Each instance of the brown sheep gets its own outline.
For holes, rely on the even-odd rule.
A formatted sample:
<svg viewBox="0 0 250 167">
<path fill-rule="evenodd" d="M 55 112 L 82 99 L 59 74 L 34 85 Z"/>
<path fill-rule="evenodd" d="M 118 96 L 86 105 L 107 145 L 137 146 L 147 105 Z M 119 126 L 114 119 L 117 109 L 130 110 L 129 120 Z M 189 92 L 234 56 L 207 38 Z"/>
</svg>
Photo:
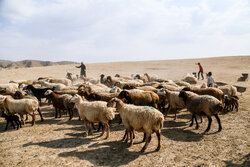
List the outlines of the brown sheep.
<svg viewBox="0 0 250 167">
<path fill-rule="evenodd" d="M 143 106 L 151 106 L 155 108 L 158 108 L 159 100 L 159 96 L 155 93 L 151 91 L 147 91 L 139 93 L 130 93 L 127 91 L 122 91 L 118 96 L 118 98 L 123 99 L 125 99 L 125 102 L 129 104 L 131 104 Z"/>
<path fill-rule="evenodd" d="M 217 88 L 210 87 L 208 88 L 194 88 L 186 87 L 181 90 L 186 91 L 190 91 L 195 93 L 199 95 L 209 95 L 214 97 L 218 99 L 218 100 L 222 102 L 224 98 L 224 95 L 223 91 Z"/>
</svg>

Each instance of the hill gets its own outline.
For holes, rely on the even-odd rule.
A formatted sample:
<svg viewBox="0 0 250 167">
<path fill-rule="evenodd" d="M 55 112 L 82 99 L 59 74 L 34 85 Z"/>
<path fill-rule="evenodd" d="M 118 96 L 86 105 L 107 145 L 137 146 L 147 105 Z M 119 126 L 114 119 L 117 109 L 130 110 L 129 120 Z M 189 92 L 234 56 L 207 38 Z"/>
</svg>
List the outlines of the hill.
<svg viewBox="0 0 250 167">
<path fill-rule="evenodd" d="M 13 62 L 13 61 L 4 60 L 0 60 L 0 68 L 8 68 L 6 69 L 17 68 L 36 67 L 45 66 L 62 65 L 72 64 L 76 64 L 76 62 L 66 61 L 55 62 L 49 61 L 30 60 L 25 60 Z"/>
</svg>

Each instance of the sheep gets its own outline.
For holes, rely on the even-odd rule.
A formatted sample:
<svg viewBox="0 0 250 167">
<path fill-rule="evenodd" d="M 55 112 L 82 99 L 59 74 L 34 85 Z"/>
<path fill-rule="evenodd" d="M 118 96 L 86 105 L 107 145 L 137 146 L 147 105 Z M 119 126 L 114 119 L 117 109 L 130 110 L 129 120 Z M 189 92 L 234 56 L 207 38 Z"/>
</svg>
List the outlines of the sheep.
<svg viewBox="0 0 250 167">
<path fill-rule="evenodd" d="M 18 90 L 18 86 L 20 86 L 16 83 L 8 83 L 6 84 L 0 84 L 0 90 L 3 89 L 5 89 L 9 91 L 14 91 Z"/>
<path fill-rule="evenodd" d="M 72 81 L 66 78 L 51 78 L 47 80 L 49 81 L 47 82 L 54 83 L 60 83 L 65 85 L 66 86 L 71 86 L 72 85 Z"/>
<path fill-rule="evenodd" d="M 15 99 L 22 99 L 27 98 L 35 100 L 39 103 L 37 98 L 35 96 L 24 94 L 24 93 L 20 91 L 16 91 L 12 97 Z M 41 112 L 39 112 L 41 119 L 42 122 L 43 120 L 43 116 L 42 118 Z M 28 120 L 28 116 L 26 113 L 26 120 Z M 39 109 L 40 111 L 40 108 Z"/>
<path fill-rule="evenodd" d="M 162 82 L 166 81 L 166 80 L 158 78 L 157 76 L 151 76 L 151 77 L 147 74 L 149 73 L 144 73 L 144 76 L 147 78 L 148 82 L 157 81 L 158 82 Z"/>
<path fill-rule="evenodd" d="M 99 101 L 87 102 L 89 101 L 83 101 L 79 94 L 77 94 L 70 100 L 75 103 L 77 109 L 80 117 L 84 122 L 85 126 L 86 136 L 88 136 L 87 125 L 89 123 L 102 123 L 104 127 L 102 131 L 101 137 L 102 136 L 103 136 L 105 128 L 107 132 L 106 139 L 109 137 L 110 129 L 108 122 L 109 120 L 113 120 L 115 117 L 115 112 L 114 114 L 115 108 L 107 107 L 107 102 Z M 89 126 L 90 130 L 90 134 L 92 134 L 93 133 L 91 125 Z"/>
<path fill-rule="evenodd" d="M 138 87 L 136 86 L 142 86 L 142 83 L 137 81 L 138 80 L 131 80 L 127 81 L 121 81 L 115 82 L 113 86 L 117 86 L 122 89 L 124 89 L 124 86 L 129 86 L 127 85 L 132 86 Z"/>
<path fill-rule="evenodd" d="M 157 93 L 163 92 L 161 93 L 165 94 L 165 100 L 167 104 L 168 102 L 169 106 L 169 107 L 165 115 L 166 118 L 167 116 L 167 114 L 172 110 L 174 110 L 175 114 L 174 120 L 176 120 L 177 116 L 176 117 L 177 109 L 182 109 L 186 108 L 185 104 L 182 98 L 179 97 L 179 93 L 181 92 L 174 91 L 170 91 L 166 89 L 162 89 Z M 192 92 L 186 92 L 190 95 L 198 95 Z"/>
<path fill-rule="evenodd" d="M 92 100 L 105 101 L 107 102 L 111 100 L 112 98 L 117 97 L 118 97 L 119 93 L 90 93 L 87 98 L 87 99 Z"/>
<path fill-rule="evenodd" d="M 179 80 L 173 82 L 179 86 L 191 87 L 191 84 L 187 82 L 183 81 L 179 81 Z"/>
<path fill-rule="evenodd" d="M 63 96 L 63 104 L 65 108 L 68 112 L 69 114 L 69 118 L 70 116 L 69 120 L 71 120 L 73 116 L 74 106 L 75 108 L 75 103 L 71 101 L 71 100 L 73 96 L 69 94 L 65 95 L 67 96 Z"/>
<path fill-rule="evenodd" d="M 231 97 L 227 95 L 225 95 L 224 98 L 224 102 L 225 106 L 224 107 L 224 111 L 227 112 L 230 110 L 231 111 L 233 111 L 234 107 L 238 113 L 239 104 L 238 100 L 239 100 L 238 96 L 231 96 Z"/>
<path fill-rule="evenodd" d="M 4 109 L 8 115 L 19 114 L 24 125 L 25 125 L 25 120 L 24 122 L 23 116 L 24 114 L 28 114 L 32 116 L 32 127 L 35 123 L 35 111 L 39 111 L 37 112 L 39 113 L 41 117 L 42 115 L 40 111 L 39 104 L 37 100 L 31 99 L 14 99 L 11 97 L 2 97 L 3 105 Z M 41 118 L 41 121 L 43 121 L 42 117 Z"/>
<path fill-rule="evenodd" d="M 79 91 L 80 89 L 87 90 L 91 92 L 102 93 L 109 93 L 111 89 L 112 88 L 107 87 L 106 85 L 100 84 L 92 85 L 86 84 L 83 84 L 79 85 L 79 86 L 77 90 Z"/>
<path fill-rule="evenodd" d="M 32 85 L 28 85 L 25 89 L 30 90 L 33 94 L 38 100 L 41 105 L 41 100 L 42 98 L 46 98 L 45 94 L 44 93 L 48 90 L 52 90 L 52 91 L 56 88 L 36 88 Z"/>
<path fill-rule="evenodd" d="M 61 83 L 50 83 L 45 81 L 41 81 L 41 86 L 45 87 L 54 88 L 54 90 L 57 90 L 55 91 L 59 90 L 59 91 L 63 90 L 67 88 L 67 86 Z"/>
<path fill-rule="evenodd" d="M 1 95 L 9 95 L 13 97 L 15 93 L 15 91 L 10 91 L 5 88 L 3 89 L 1 89 L 0 92 Z"/>
<path fill-rule="evenodd" d="M 224 98 L 224 95 L 223 91 L 219 90 L 221 89 L 211 87 L 207 88 L 203 88 L 197 89 L 198 88 L 184 87 L 186 88 L 181 89 L 185 91 L 190 91 L 195 93 L 199 95 L 208 95 L 212 96 L 216 98 L 222 102 Z"/>
<path fill-rule="evenodd" d="M 56 91 L 57 90 L 53 91 L 57 94 L 62 94 L 60 95 L 65 94 L 69 94 L 73 96 L 76 94 L 77 94 L 78 91 L 73 89 L 68 89 L 70 90 L 64 90 L 58 91 L 60 90 Z"/>
<path fill-rule="evenodd" d="M 15 126 L 13 122 L 15 122 L 17 126 L 17 130 L 18 130 L 20 126 L 21 129 L 21 123 L 18 116 L 16 115 L 6 115 L 3 111 L 1 117 L 6 118 L 4 119 L 8 122 L 6 122 L 6 126 L 5 131 L 7 130 L 9 122 L 10 123 L 11 123 L 14 129 L 15 129 Z"/>
<path fill-rule="evenodd" d="M 122 76 L 118 74 L 115 75 L 116 78 L 120 78 L 126 80 L 133 80 L 133 78 L 132 77 Z"/>
<path fill-rule="evenodd" d="M 160 142 L 161 136 L 161 130 L 163 127 L 164 117 L 162 113 L 156 109 L 152 107 L 144 106 L 137 106 L 123 103 L 122 100 L 121 100 L 117 98 L 113 98 L 112 100 L 108 102 L 108 106 L 111 107 L 115 107 L 118 111 L 120 114 L 120 116 L 124 125 L 126 129 L 125 136 L 127 132 L 130 132 L 130 143 L 131 147 L 133 144 L 133 140 L 132 133 L 135 129 L 135 131 L 144 132 L 146 141 L 145 145 L 144 146 L 140 152 L 144 152 L 146 149 L 151 140 L 151 134 L 155 132 L 157 136 L 158 140 L 158 146 L 156 150 L 160 150 L 161 146 Z"/>
<path fill-rule="evenodd" d="M 212 121 L 211 116 L 213 116 L 214 115 L 217 121 L 219 126 L 218 131 L 221 131 L 222 129 L 221 123 L 219 118 L 218 113 L 223 110 L 223 106 L 221 101 L 214 97 L 209 95 L 189 95 L 184 91 L 182 90 L 179 95 L 179 97 L 182 97 L 184 101 L 188 111 L 190 111 L 192 114 L 192 121 L 190 125 L 190 128 L 193 124 L 193 119 L 195 119 L 196 123 L 196 129 L 200 128 L 199 127 L 196 117 L 196 114 L 206 113 L 205 114 L 207 117 L 209 122 L 206 130 L 204 131 L 207 132 L 210 130 L 210 129 Z"/>
<path fill-rule="evenodd" d="M 231 96 L 235 96 L 237 92 L 237 88 L 235 86 L 229 85 L 225 85 L 223 86 L 219 86 L 218 88 L 223 91 L 224 95 L 227 95 L 231 97 Z"/>
<path fill-rule="evenodd" d="M 52 101 L 52 103 L 54 107 L 56 112 L 55 114 L 55 118 L 57 118 L 58 112 L 59 109 L 59 115 L 61 118 L 62 113 L 61 115 L 61 110 L 66 110 L 65 106 L 63 105 L 64 97 L 64 96 L 68 96 L 66 95 L 59 95 L 55 93 L 51 90 L 47 90 L 44 94 L 47 96 L 49 96 Z"/>
<path fill-rule="evenodd" d="M 181 80 L 187 82 L 190 84 L 197 84 L 198 80 L 197 82 L 197 78 L 196 78 L 190 74 L 187 74 L 185 78 Z"/>
<path fill-rule="evenodd" d="M 146 91 L 139 93 L 131 93 L 127 91 L 122 91 L 118 96 L 118 98 L 127 100 L 126 101 L 126 103 L 138 105 L 145 106 L 151 106 L 157 108 L 158 108 L 159 98 L 159 96 L 155 93 L 151 91 Z"/>
</svg>

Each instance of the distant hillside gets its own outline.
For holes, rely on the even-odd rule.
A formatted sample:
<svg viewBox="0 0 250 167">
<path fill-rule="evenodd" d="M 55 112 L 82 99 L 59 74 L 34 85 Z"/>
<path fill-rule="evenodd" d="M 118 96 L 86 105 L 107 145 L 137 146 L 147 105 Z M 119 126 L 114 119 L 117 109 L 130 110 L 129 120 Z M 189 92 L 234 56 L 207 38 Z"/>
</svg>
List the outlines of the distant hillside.
<svg viewBox="0 0 250 167">
<path fill-rule="evenodd" d="M 76 64 L 76 62 L 65 61 L 55 62 L 47 61 L 31 60 L 16 61 L 16 62 L 5 60 L 0 60 L 0 68 L 24 68 L 44 66 L 62 65 L 72 64 Z"/>
</svg>

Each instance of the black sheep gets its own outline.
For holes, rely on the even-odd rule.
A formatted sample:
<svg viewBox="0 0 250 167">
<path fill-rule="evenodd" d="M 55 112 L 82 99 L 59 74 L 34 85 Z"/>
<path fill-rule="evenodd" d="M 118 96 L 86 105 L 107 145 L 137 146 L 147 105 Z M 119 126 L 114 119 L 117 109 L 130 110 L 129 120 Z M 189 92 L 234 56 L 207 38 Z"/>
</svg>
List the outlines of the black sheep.
<svg viewBox="0 0 250 167">
<path fill-rule="evenodd" d="M 13 122 L 14 122 L 14 120 L 17 125 L 17 131 L 19 129 L 19 125 L 21 129 L 21 123 L 18 116 L 16 115 L 10 115 L 12 116 L 7 115 L 4 113 L 2 113 L 1 117 L 4 117 L 6 121 L 7 121 L 5 130 L 7 130 L 8 125 L 10 122 L 15 130 L 15 126 Z"/>
<path fill-rule="evenodd" d="M 47 98 L 45 94 L 44 94 L 47 90 L 51 90 L 54 91 L 55 87 L 51 88 L 36 88 L 32 85 L 28 85 L 26 88 L 27 90 L 31 90 L 34 96 L 39 100 L 39 101 L 41 105 L 41 98 Z"/>
</svg>

